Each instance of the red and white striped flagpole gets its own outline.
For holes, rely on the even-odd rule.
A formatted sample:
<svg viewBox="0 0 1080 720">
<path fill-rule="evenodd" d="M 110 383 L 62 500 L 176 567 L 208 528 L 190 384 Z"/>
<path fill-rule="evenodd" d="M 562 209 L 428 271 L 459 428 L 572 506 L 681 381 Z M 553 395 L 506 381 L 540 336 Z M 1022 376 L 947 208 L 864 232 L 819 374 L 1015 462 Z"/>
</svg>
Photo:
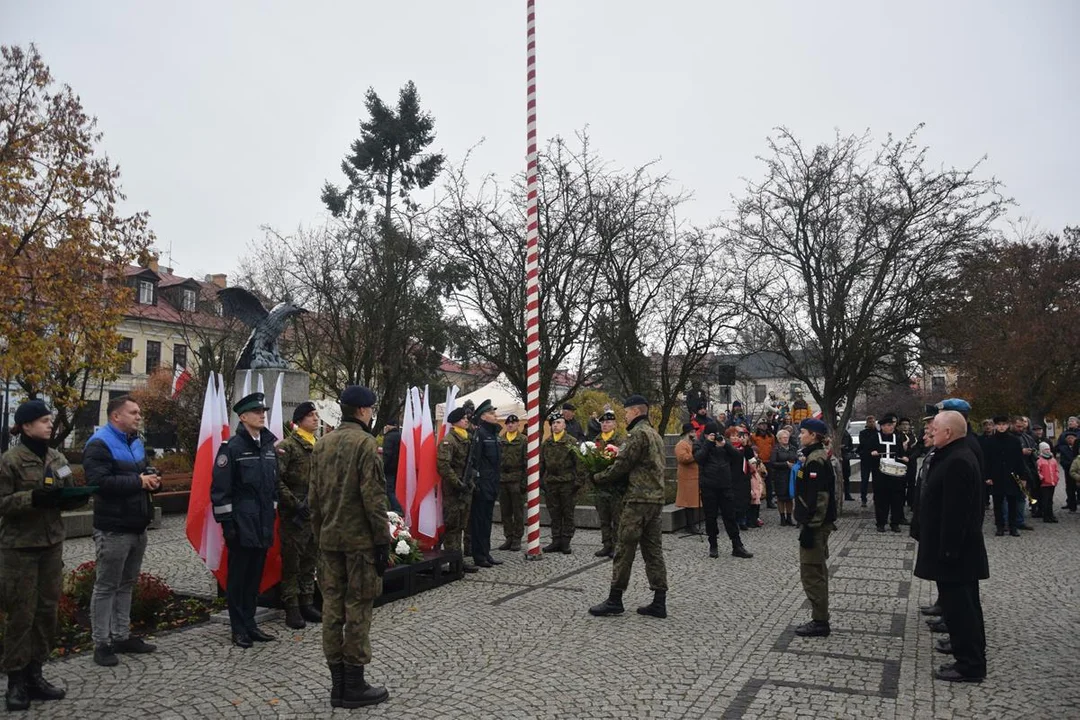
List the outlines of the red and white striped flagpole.
<svg viewBox="0 0 1080 720">
<path fill-rule="evenodd" d="M 536 121 L 536 81 L 535 0 L 527 0 L 527 221 L 526 244 L 526 302 L 525 313 L 527 364 L 526 420 L 527 430 L 527 541 L 526 558 L 537 559 L 542 557 L 540 548 L 539 477 L 539 457 L 541 422 L 539 417 L 540 387 L 539 293 L 538 184 L 538 159 Z"/>
</svg>

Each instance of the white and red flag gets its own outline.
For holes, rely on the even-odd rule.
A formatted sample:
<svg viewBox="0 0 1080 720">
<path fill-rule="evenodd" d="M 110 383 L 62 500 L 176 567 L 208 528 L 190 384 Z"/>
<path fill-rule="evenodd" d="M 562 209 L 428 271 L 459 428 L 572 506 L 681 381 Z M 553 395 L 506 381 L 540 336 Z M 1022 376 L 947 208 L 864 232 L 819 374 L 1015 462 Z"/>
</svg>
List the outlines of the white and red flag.
<svg viewBox="0 0 1080 720">
<path fill-rule="evenodd" d="M 417 523 L 413 526 L 413 533 L 423 549 L 433 549 L 438 543 L 441 518 L 437 489 L 440 484 L 440 479 L 437 472 L 437 453 L 438 443 L 435 436 L 429 398 L 429 389 L 426 385 L 422 400 L 421 417 L 417 458 L 417 486 L 414 504 Z"/>
<path fill-rule="evenodd" d="M 222 417 L 223 401 L 215 375 L 211 372 L 204 398 L 198 445 L 194 465 L 186 524 L 186 534 L 192 546 L 223 588 L 226 583 L 226 549 L 220 526 L 213 517 L 210 492 L 215 457 L 221 444 L 228 433 L 228 415 Z"/>
<path fill-rule="evenodd" d="M 416 456 L 418 445 L 418 411 L 414 412 L 411 390 L 406 393 L 404 414 L 401 430 L 401 437 L 396 480 L 396 495 L 402 506 L 403 518 L 410 528 L 416 528 L 415 517 L 412 512 L 416 492 L 417 470 Z"/>
<path fill-rule="evenodd" d="M 183 388 L 192 377 L 191 373 L 185 368 L 179 365 L 175 365 L 172 386 L 172 393 L 171 398 L 176 399 Z"/>
</svg>

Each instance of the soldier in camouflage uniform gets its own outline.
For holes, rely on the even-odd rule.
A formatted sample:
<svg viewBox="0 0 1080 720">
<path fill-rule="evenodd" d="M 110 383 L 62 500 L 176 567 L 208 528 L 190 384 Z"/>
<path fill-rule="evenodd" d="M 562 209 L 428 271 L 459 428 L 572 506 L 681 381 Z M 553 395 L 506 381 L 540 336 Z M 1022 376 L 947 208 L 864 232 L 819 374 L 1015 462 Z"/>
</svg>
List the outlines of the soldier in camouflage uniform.
<svg viewBox="0 0 1080 720">
<path fill-rule="evenodd" d="M 540 450 L 540 465 L 541 481 L 544 487 L 545 501 L 549 513 L 552 542 L 543 548 L 544 552 L 571 554 L 570 544 L 575 531 L 574 517 L 577 494 L 584 481 L 584 475 L 576 449 L 578 440 L 566 431 L 566 422 L 561 415 L 553 415 L 549 419 L 551 436 L 542 443 Z"/>
<path fill-rule="evenodd" d="M 374 599 L 382 593 L 382 577 L 388 566 L 391 537 L 388 518 L 389 504 L 381 460 L 371 426 L 375 394 L 362 386 L 348 386 L 341 395 L 342 422 L 337 429 L 320 440 L 313 451 L 308 500 L 311 508 L 311 521 L 320 552 L 319 580 L 323 595 L 323 648 L 332 677 L 331 706 L 353 708 L 380 703 L 389 697 L 386 688 L 369 685 L 365 679 L 365 667 L 371 660 L 370 629 Z"/>
<path fill-rule="evenodd" d="M 594 476 L 593 482 L 599 487 L 627 478 L 628 486 L 624 497 L 613 567 L 613 578 L 608 599 L 588 611 L 595 616 L 617 615 L 624 611 L 622 596 L 628 586 L 635 554 L 639 543 L 649 584 L 654 593 L 653 602 L 636 610 L 640 614 L 666 619 L 666 596 L 667 590 L 666 569 L 663 557 L 661 517 L 664 500 L 664 472 L 666 460 L 662 437 L 649 425 L 647 400 L 642 395 L 632 395 L 624 400 L 628 433 L 626 442 L 612 466 Z"/>
<path fill-rule="evenodd" d="M 475 486 L 471 479 L 465 477 L 471 440 L 468 430 L 469 424 L 468 411 L 463 407 L 453 409 L 446 419 L 451 427 L 446 433 L 437 451 L 437 470 L 442 480 L 443 508 L 445 530 L 443 541 L 444 549 L 461 553 L 463 558 L 463 572 L 477 573 L 477 567 L 467 560 L 463 548 L 463 534 L 468 525 L 472 496 Z"/>
<path fill-rule="evenodd" d="M 826 636 L 830 634 L 828 599 L 828 572 L 826 564 L 829 534 L 835 529 L 836 510 L 834 469 L 828 458 L 823 442 L 828 433 L 826 423 L 816 419 L 805 419 L 800 425 L 800 440 L 804 459 L 795 479 L 795 500 L 794 511 L 795 521 L 802 526 L 799 537 L 800 574 L 803 586 L 812 610 L 812 620 L 795 628 L 795 634 L 802 636 Z"/>
<path fill-rule="evenodd" d="M 519 417 L 515 414 L 509 414 L 505 421 L 505 432 L 500 439 L 501 449 L 501 466 L 499 500 L 505 542 L 497 549 L 516 551 L 520 550 L 524 533 L 524 510 L 526 483 L 526 462 L 527 436 L 519 430 Z"/>
<path fill-rule="evenodd" d="M 29 709 L 30 700 L 59 700 L 65 696 L 65 691 L 50 684 L 42 675 L 42 665 L 52 651 L 57 623 L 57 610 L 61 592 L 63 565 L 62 550 L 65 533 L 60 511 L 85 503 L 86 499 L 62 500 L 60 488 L 74 485 L 71 470 L 63 455 L 48 446 L 53 424 L 51 413 L 42 401 L 34 400 L 19 405 L 12 434 L 23 434 L 22 443 L 11 447 L 0 459 L 0 595 L 4 612 L 2 669 L 8 676 L 6 706 L 9 711 Z"/>
<path fill-rule="evenodd" d="M 600 522 L 602 548 L 595 553 L 595 557 L 613 557 L 626 486 L 626 482 L 618 481 L 611 483 L 598 485 L 594 484 L 595 489 L 594 493 L 595 503 Z M 607 410 L 600 416 L 600 432 L 592 439 L 600 448 L 610 445 L 621 447 L 626 438 L 616 432 L 616 420 L 614 412 Z"/>
<path fill-rule="evenodd" d="M 282 565 L 281 598 L 285 607 L 287 626 L 294 629 L 303 629 L 307 622 L 321 622 L 321 613 L 314 606 L 314 575 L 318 554 L 310 519 L 311 513 L 308 498 L 312 455 L 315 445 L 319 418 L 313 403 L 309 401 L 299 404 L 293 413 L 294 432 L 278 446 L 279 507 Z"/>
</svg>

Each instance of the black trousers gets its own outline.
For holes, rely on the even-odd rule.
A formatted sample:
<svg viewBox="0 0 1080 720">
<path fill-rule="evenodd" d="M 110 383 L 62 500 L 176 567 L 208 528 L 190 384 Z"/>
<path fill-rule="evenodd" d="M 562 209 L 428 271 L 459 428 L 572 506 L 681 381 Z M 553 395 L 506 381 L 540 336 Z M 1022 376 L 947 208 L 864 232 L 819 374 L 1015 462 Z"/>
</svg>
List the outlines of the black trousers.
<svg viewBox="0 0 1080 720">
<path fill-rule="evenodd" d="M 1054 519 L 1054 497 L 1056 486 L 1044 486 L 1040 488 L 1039 503 L 1041 507 L 1041 516 L 1045 522 Z"/>
<path fill-rule="evenodd" d="M 480 562 L 491 556 L 491 534 L 495 499 L 487 497 L 482 491 L 473 494 L 473 500 L 470 511 L 469 523 L 471 543 L 470 549 L 474 560 Z"/>
<path fill-rule="evenodd" d="M 256 629 L 255 616 L 256 606 L 267 550 L 263 548 L 245 548 L 233 543 L 228 546 L 226 595 L 232 633 L 245 633 Z"/>
<path fill-rule="evenodd" d="M 966 676 L 984 677 L 986 673 L 986 646 L 985 631 L 979 591 L 979 582 L 973 581 L 952 582 L 938 581 L 939 602 L 944 610 L 944 615 L 949 631 L 957 671 Z"/>
<path fill-rule="evenodd" d="M 1069 467 L 1064 467 L 1064 475 L 1066 487 L 1066 507 L 1072 510 L 1077 510 L 1077 484 L 1072 478 L 1069 471 Z"/>
<path fill-rule="evenodd" d="M 851 497 L 851 462 L 850 458 L 842 458 L 841 464 L 843 477 L 843 486 L 845 499 Z"/>
<path fill-rule="evenodd" d="M 878 470 L 873 472 L 873 483 L 876 525 L 881 526 L 888 524 L 897 525 L 903 520 L 903 511 L 905 484 L 905 478 L 886 475 Z"/>
<path fill-rule="evenodd" d="M 701 498 L 705 516 L 705 526 L 710 545 L 714 544 L 718 536 L 718 515 L 721 517 L 726 533 L 731 541 L 733 549 L 742 545 L 734 510 L 734 497 L 731 489 L 710 487 L 702 485 L 700 489 Z"/>
<path fill-rule="evenodd" d="M 873 472 L 869 468 L 870 464 L 868 460 L 860 458 L 860 493 L 862 502 L 866 502 L 868 495 Z"/>
</svg>

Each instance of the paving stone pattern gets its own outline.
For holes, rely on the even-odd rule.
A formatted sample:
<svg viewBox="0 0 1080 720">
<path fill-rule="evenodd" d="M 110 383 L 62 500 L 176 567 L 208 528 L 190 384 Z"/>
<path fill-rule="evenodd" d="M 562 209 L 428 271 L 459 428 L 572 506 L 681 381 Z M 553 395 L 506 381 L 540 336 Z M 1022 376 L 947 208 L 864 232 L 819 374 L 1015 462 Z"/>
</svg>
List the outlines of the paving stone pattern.
<svg viewBox="0 0 1080 720">
<path fill-rule="evenodd" d="M 917 610 L 932 599 L 932 586 L 911 576 L 914 544 L 906 534 L 876 533 L 871 506 L 845 515 L 831 541 L 832 636 L 824 639 L 798 638 L 792 629 L 810 616 L 797 576 L 797 530 L 779 526 L 772 511 L 763 513 L 768 526 L 745 534 L 754 560 L 710 559 L 700 537 L 664 536 L 670 587 L 668 620 L 638 617 L 632 610 L 650 598 L 639 557 L 626 599 L 627 615 L 593 619 L 585 610 L 606 596 L 612 565 L 592 556 L 600 544 L 597 531 L 578 531 L 572 554 L 527 561 L 519 554 L 497 553 L 506 563 L 438 589 L 376 609 L 370 679 L 389 687 L 391 701 L 355 713 L 378 718 L 904 718 L 1077 718 L 1080 699 L 1077 664 L 1080 515 L 1059 511 L 1060 525 L 1042 525 L 1018 538 L 996 538 L 987 527 L 992 578 L 981 585 L 989 648 L 989 676 L 983 685 L 953 685 L 932 680 L 932 669 L 949 658 L 933 651 L 933 639 Z M 350 713 L 330 708 L 318 625 L 295 633 L 276 620 L 264 626 L 282 639 L 244 651 L 229 646 L 225 627 L 209 623 L 156 637 L 160 650 L 150 656 L 123 656 L 117 668 L 98 668 L 86 654 L 50 664 L 46 671 L 68 686 L 67 701 L 34 705 L 35 718 L 319 718 Z M 152 535 L 144 566 L 184 592 L 212 595 L 215 584 L 184 538 L 182 518 L 172 517 Z M 91 540 L 69 541 L 64 557 L 69 567 L 94 556 Z"/>
</svg>

